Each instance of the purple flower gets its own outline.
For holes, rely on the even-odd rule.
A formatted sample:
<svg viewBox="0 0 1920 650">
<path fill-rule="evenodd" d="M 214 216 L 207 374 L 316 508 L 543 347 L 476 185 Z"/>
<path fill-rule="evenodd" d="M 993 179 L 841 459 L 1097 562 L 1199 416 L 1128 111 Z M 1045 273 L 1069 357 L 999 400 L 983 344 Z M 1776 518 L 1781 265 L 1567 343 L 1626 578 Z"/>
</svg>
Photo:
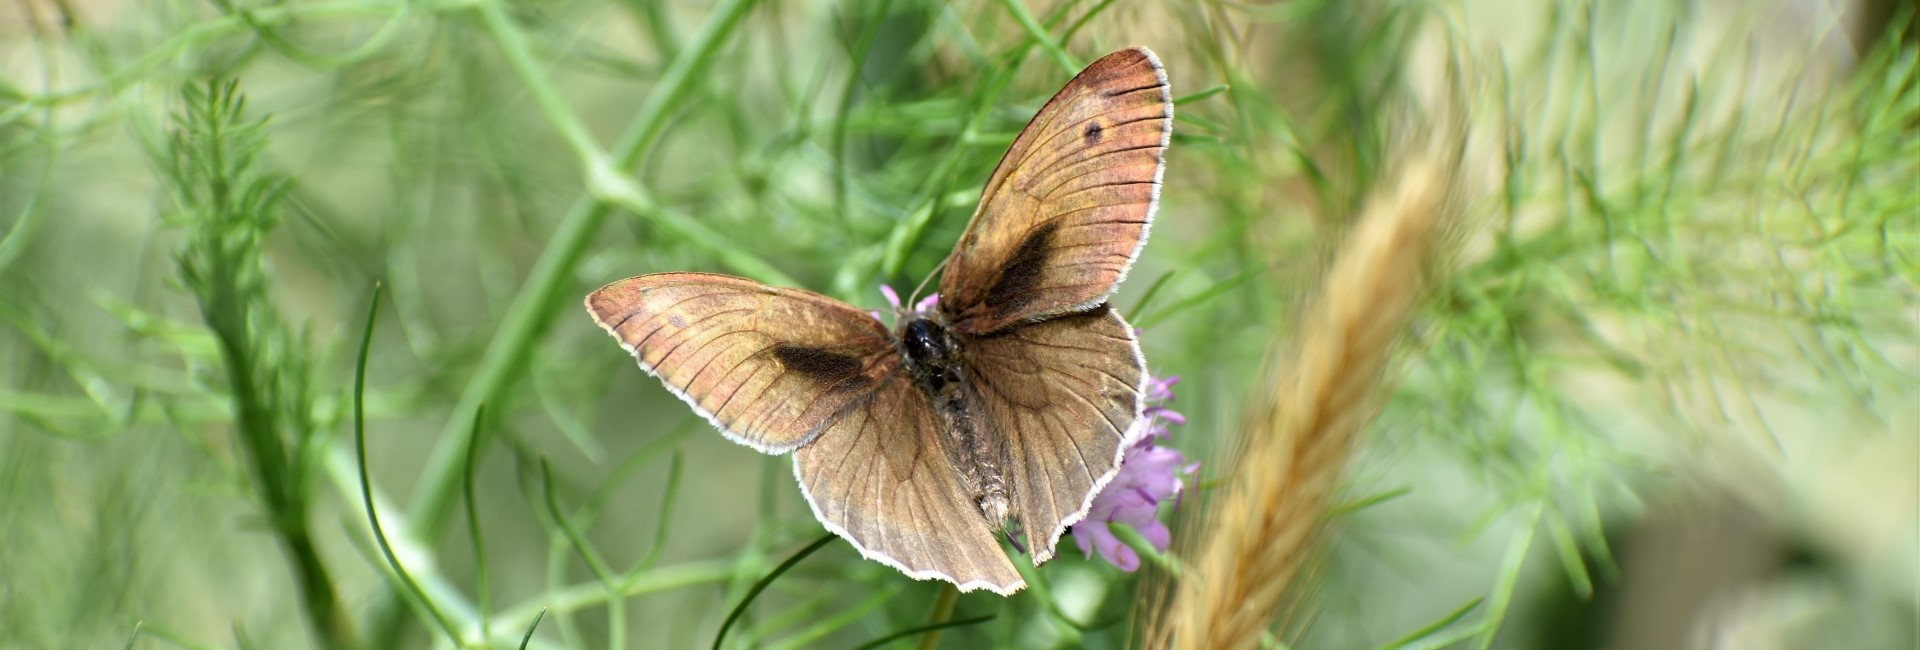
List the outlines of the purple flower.
<svg viewBox="0 0 1920 650">
<path fill-rule="evenodd" d="M 879 289 L 885 299 L 893 309 L 895 314 L 900 313 L 903 304 L 899 294 L 890 285 L 882 284 Z M 931 312 L 937 304 L 939 297 L 937 292 L 921 300 L 914 305 L 913 313 L 924 314 Z M 868 312 L 878 319 L 880 314 L 877 310 Z"/>
<path fill-rule="evenodd" d="M 1151 402 L 1164 402 L 1173 400 L 1171 388 L 1181 380 L 1176 374 L 1162 379 L 1148 378 L 1146 401 Z"/>
<path fill-rule="evenodd" d="M 1159 504 L 1169 499 L 1177 500 L 1184 486 L 1182 476 L 1193 472 L 1199 463 L 1190 463 L 1179 451 L 1155 444 L 1169 435 L 1168 424 L 1185 424 L 1183 415 L 1156 403 L 1172 401 L 1171 387 L 1180 380 L 1176 375 L 1162 379 L 1149 378 L 1146 399 L 1157 404 L 1146 409 L 1147 431 L 1124 455 L 1118 473 L 1095 497 L 1087 518 L 1071 527 L 1075 542 L 1088 558 L 1096 550 L 1107 561 L 1123 571 L 1136 571 L 1141 561 L 1137 553 L 1118 539 L 1109 528 L 1109 523 L 1122 523 L 1135 530 L 1158 550 L 1165 551 L 1170 544 L 1170 531 L 1158 518 Z"/>
</svg>

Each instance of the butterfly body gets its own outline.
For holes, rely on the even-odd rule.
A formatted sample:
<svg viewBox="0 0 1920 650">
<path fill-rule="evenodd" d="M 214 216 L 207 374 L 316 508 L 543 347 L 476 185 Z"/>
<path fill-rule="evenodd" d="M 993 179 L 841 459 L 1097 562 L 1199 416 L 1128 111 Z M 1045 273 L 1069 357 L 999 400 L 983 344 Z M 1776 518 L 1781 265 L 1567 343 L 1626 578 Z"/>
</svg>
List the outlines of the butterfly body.
<svg viewBox="0 0 1920 650">
<path fill-rule="evenodd" d="M 899 339 L 903 365 L 932 405 L 944 433 L 945 449 L 955 470 L 991 529 L 1004 529 L 1009 509 L 1005 483 L 1000 473 L 1000 447 L 978 425 L 968 410 L 963 389 L 965 368 L 961 354 L 961 341 L 937 320 L 937 314 L 927 316 L 911 315 L 900 330 Z"/>
<path fill-rule="evenodd" d="M 985 185 L 982 200 L 944 267 L 937 305 L 907 313 L 892 331 L 866 311 L 819 294 L 711 273 L 664 273 L 617 280 L 586 297 L 587 310 L 640 364 L 730 439 L 766 453 L 793 453 L 795 478 L 816 519 L 868 557 L 920 579 L 944 579 L 964 590 L 983 588 L 1007 595 L 1025 586 L 994 533 L 1014 529 L 1026 535 L 1034 565 L 1051 558 L 1063 532 L 1088 514 L 1093 498 L 1116 474 L 1123 453 L 1145 430 L 1146 367 L 1133 328 L 1106 302 L 1143 246 L 1155 207 L 1172 120 L 1171 98 L 1160 63 L 1146 48 L 1128 48 L 1097 59 L 1051 98 L 1017 137 Z"/>
</svg>

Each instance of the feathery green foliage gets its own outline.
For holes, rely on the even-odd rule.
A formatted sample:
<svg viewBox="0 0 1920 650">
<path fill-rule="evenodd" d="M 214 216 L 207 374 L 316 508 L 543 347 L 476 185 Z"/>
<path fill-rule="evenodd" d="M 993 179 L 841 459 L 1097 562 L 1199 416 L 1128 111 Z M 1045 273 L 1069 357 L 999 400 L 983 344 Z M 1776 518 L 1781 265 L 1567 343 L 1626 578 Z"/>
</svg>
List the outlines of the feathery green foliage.
<svg viewBox="0 0 1920 650">
<path fill-rule="evenodd" d="M 1884 581 L 1915 541 L 1878 532 L 1903 514 L 1848 491 L 1902 476 L 1875 463 L 1916 445 L 1914 312 L 1920 305 L 1920 69 L 1908 12 L 1879 25 L 1778 20 L 1778 9 L 1597 3 L 1177 3 L 878 0 L 669 2 L 322 0 L 79 4 L 29 1 L 0 31 L 0 550 L 0 645 L 30 647 L 690 647 L 802 647 L 908 647 L 934 631 L 945 647 L 1124 647 L 1154 603 L 1152 586 L 1182 559 L 1149 552 L 1154 567 L 1129 575 L 1065 548 L 1014 597 L 944 594 L 830 541 L 799 563 L 780 563 L 823 533 L 794 488 L 789 463 L 728 444 L 642 372 L 579 311 L 578 296 L 618 277 L 668 270 L 716 270 L 877 306 L 876 285 L 915 286 L 949 251 L 998 157 L 1034 110 L 1081 64 L 1122 45 L 1148 44 L 1165 60 L 1179 102 L 1162 205 L 1150 245 L 1114 304 L 1130 308 L 1155 374 L 1181 374 L 1178 447 L 1205 462 L 1183 510 L 1203 504 L 1267 345 L 1288 323 L 1346 222 L 1409 148 L 1462 131 L 1465 209 L 1451 268 L 1406 346 L 1401 382 L 1363 452 L 1325 558 L 1273 635 L 1285 647 L 1553 647 L 1553 627 L 1606 636 L 1636 580 L 1634 532 L 1713 493 L 1764 513 L 1779 549 L 1816 559 L 1772 568 L 1752 611 L 1715 613 L 1741 630 L 1796 602 L 1804 623 L 1772 630 L 1801 645 L 1911 646 L 1913 586 Z M 366 320 L 375 283 L 386 286 L 379 323 Z"/>
</svg>

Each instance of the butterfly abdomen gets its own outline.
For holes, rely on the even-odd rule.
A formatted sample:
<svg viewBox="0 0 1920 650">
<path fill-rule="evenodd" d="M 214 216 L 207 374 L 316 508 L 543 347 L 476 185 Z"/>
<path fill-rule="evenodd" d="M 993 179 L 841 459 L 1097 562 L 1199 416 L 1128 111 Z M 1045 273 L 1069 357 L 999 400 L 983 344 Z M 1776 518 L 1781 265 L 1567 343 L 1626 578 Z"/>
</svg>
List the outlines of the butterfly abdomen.
<svg viewBox="0 0 1920 650">
<path fill-rule="evenodd" d="M 963 390 L 964 368 L 961 363 L 957 341 L 936 321 L 917 317 L 901 329 L 901 341 L 904 360 L 916 383 L 934 406 L 944 438 L 946 450 L 960 478 L 991 527 L 997 530 L 1003 527 L 1008 513 L 1008 500 L 994 450 L 988 437 L 979 430 L 977 421 L 966 407 Z"/>
</svg>

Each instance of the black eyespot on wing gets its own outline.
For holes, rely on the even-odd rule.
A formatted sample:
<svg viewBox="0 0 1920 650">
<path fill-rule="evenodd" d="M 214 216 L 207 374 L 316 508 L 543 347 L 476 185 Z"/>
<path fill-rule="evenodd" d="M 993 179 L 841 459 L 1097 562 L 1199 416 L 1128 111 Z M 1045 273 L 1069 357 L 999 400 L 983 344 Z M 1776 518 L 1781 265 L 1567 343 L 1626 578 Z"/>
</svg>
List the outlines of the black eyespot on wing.
<svg viewBox="0 0 1920 650">
<path fill-rule="evenodd" d="M 1023 308 L 1036 298 L 1034 290 L 1040 281 L 1049 255 L 1050 241 L 1058 227 L 1058 223 L 1047 223 L 1029 233 L 1016 249 L 1002 270 L 1000 277 L 988 291 L 984 303 L 993 313 L 995 318 L 1003 318 Z"/>
<path fill-rule="evenodd" d="M 1088 123 L 1084 131 L 1083 137 L 1085 144 L 1090 145 L 1097 144 L 1100 140 L 1104 129 L 1098 121 L 1093 121 Z"/>
<path fill-rule="evenodd" d="M 786 345 L 777 345 L 771 352 L 782 366 L 788 370 L 805 376 L 817 382 L 830 385 L 837 390 L 849 390 L 866 387 L 872 381 L 861 373 L 862 363 L 856 358 L 815 348 Z"/>
</svg>

